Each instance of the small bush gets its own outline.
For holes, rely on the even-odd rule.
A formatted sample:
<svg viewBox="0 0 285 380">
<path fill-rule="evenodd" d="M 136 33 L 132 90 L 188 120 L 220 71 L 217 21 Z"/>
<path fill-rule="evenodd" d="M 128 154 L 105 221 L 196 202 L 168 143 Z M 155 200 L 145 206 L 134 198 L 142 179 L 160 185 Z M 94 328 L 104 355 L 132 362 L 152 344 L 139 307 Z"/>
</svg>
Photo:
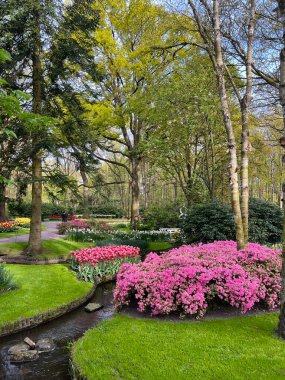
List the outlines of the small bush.
<svg viewBox="0 0 285 380">
<path fill-rule="evenodd" d="M 116 223 L 113 227 L 113 228 L 118 229 L 125 229 L 129 228 L 129 225 L 125 223 Z"/>
<path fill-rule="evenodd" d="M 205 204 L 195 206 L 186 212 L 182 220 L 182 229 L 186 237 L 187 242 L 192 243 L 201 242 L 205 243 L 217 240 L 235 240 L 235 233 L 234 222 L 232 212 L 230 207 L 226 205 L 216 202 Z"/>
<path fill-rule="evenodd" d="M 65 235 L 67 232 L 71 227 L 71 222 L 63 222 L 58 224 L 57 223 L 57 228 L 58 234 L 63 235 Z"/>
<path fill-rule="evenodd" d="M 275 244 L 281 241 L 282 229 L 283 217 L 283 213 L 281 209 L 276 205 L 272 203 L 257 199 L 251 199 L 249 206 L 249 240 L 255 242 L 262 244 Z"/>
<path fill-rule="evenodd" d="M 174 209 L 172 205 L 165 207 L 154 207 L 146 209 L 142 214 L 142 222 L 139 229 L 142 230 L 156 230 L 160 228 L 172 228 L 179 227 L 180 222 L 179 219 L 179 215 L 178 211 Z"/>
<path fill-rule="evenodd" d="M 107 232 L 109 232 L 113 230 L 113 227 L 109 224 L 105 222 L 101 221 L 100 221 L 98 222 L 97 222 L 95 226 L 96 230 Z"/>
<path fill-rule="evenodd" d="M 0 265 L 0 293 L 7 292 L 5 291 L 16 289 L 16 285 L 13 280 L 13 277 L 3 265 Z"/>
</svg>

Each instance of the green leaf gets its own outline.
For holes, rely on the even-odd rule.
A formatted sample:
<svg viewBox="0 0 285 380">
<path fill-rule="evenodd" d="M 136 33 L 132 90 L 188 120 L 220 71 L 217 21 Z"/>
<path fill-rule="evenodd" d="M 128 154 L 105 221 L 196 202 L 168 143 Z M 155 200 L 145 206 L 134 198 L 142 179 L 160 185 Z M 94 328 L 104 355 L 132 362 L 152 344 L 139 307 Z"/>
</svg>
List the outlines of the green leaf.
<svg viewBox="0 0 285 380">
<path fill-rule="evenodd" d="M 11 130 L 7 128 L 5 128 L 3 129 L 3 133 L 5 133 L 8 137 L 13 138 L 17 138 L 17 136 L 14 131 Z"/>
<path fill-rule="evenodd" d="M 11 61 L 12 58 L 9 52 L 3 49 L 0 49 L 0 61 Z"/>
</svg>

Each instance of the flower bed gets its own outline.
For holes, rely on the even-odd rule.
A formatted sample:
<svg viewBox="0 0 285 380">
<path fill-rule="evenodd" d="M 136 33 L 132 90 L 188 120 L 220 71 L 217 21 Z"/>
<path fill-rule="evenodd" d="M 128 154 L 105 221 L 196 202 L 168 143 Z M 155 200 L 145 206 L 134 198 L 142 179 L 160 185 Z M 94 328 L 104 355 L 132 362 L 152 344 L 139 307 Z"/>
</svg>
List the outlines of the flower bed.
<svg viewBox="0 0 285 380">
<path fill-rule="evenodd" d="M 62 218 L 62 216 L 60 215 L 52 215 L 48 216 L 48 219 L 53 220 L 61 220 Z M 69 215 L 68 214 L 67 219 L 72 220 L 76 219 L 76 216 L 74 215 Z"/>
<path fill-rule="evenodd" d="M 70 253 L 74 256 L 72 267 L 78 273 L 78 277 L 84 281 L 95 282 L 95 277 L 100 277 L 100 278 L 111 275 L 112 276 L 116 274 L 120 268 L 121 265 L 125 263 L 135 263 L 140 261 L 139 248 L 130 246 L 108 246 L 104 247 L 95 247 L 85 248 Z"/>
<path fill-rule="evenodd" d="M 0 225 L 0 233 L 11 232 L 16 232 L 18 230 L 18 226 L 16 222 L 11 222 L 12 221 L 8 222 L 1 222 Z"/>
<path fill-rule="evenodd" d="M 71 225 L 67 225 L 66 231 L 68 239 L 76 241 L 89 242 L 95 242 L 99 240 L 107 239 L 112 240 L 110 239 L 133 240 L 156 241 L 170 241 L 172 238 L 171 234 L 167 232 L 155 231 L 131 231 L 127 232 L 107 230 L 81 229 L 76 229 L 71 227 Z"/>
<path fill-rule="evenodd" d="M 86 220 L 76 219 L 75 220 L 68 222 L 64 222 L 57 225 L 57 227 L 59 234 L 64 234 L 68 232 L 69 231 L 78 231 L 90 229 L 91 225 L 89 224 L 91 223 Z"/>
<path fill-rule="evenodd" d="M 18 217 L 20 218 L 15 218 L 15 222 L 19 227 L 24 228 L 29 228 L 30 226 L 31 219 L 26 217 Z"/>
<path fill-rule="evenodd" d="M 241 251 L 237 251 L 235 241 L 218 241 L 218 242 L 193 246 L 184 246 L 172 250 L 161 256 L 152 253 L 148 255 L 144 262 L 132 265 L 124 264 L 118 273 L 116 289 L 114 294 L 117 306 L 129 305 L 132 300 L 136 300 L 139 312 L 149 311 L 154 315 L 176 312 L 193 315 L 200 317 L 204 315 L 210 305 L 220 300 L 232 306 L 240 309 L 243 313 L 253 308 L 255 304 L 262 303 L 267 309 L 273 309 L 279 306 L 280 279 L 281 262 L 280 251 L 249 242 L 248 249 Z"/>
</svg>

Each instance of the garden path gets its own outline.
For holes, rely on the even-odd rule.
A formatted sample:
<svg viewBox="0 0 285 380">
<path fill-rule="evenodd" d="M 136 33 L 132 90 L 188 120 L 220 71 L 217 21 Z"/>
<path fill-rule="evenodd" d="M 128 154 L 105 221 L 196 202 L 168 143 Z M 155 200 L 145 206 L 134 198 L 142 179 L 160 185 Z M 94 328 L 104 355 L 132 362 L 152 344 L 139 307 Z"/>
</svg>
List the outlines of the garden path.
<svg viewBox="0 0 285 380">
<path fill-rule="evenodd" d="M 42 231 L 42 240 L 48 240 L 62 238 L 62 235 L 59 235 L 56 227 L 58 223 L 54 222 L 43 222 L 42 225 L 47 227 L 46 229 Z M 19 235 L 15 234 L 15 236 L 13 236 L 6 238 L 1 238 L 0 241 L 0 245 L 3 244 L 21 242 L 28 242 L 29 238 L 29 234 L 25 234 Z"/>
</svg>

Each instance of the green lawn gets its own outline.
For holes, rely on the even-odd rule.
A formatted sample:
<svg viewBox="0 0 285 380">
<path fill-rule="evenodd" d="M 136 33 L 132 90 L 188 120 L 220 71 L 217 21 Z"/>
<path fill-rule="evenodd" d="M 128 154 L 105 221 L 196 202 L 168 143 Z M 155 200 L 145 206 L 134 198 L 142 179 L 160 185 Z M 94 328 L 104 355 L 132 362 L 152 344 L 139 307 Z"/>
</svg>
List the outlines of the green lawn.
<svg viewBox="0 0 285 380">
<path fill-rule="evenodd" d="M 99 327 L 88 331 L 72 348 L 73 361 L 89 380 L 111 380 L 115 379 L 134 380 L 185 380 L 193 379 L 202 380 L 273 380 L 285 378 L 285 343 L 273 335 L 277 322 L 277 314 L 268 314 L 260 316 L 213 320 L 198 322 L 164 322 L 153 320 L 132 319 L 126 316 L 118 315 L 112 320 L 101 323 Z"/>
<path fill-rule="evenodd" d="M 15 237 L 19 235 L 28 234 L 29 234 L 30 230 L 30 228 L 21 228 L 14 232 L 1 232 L 0 235 L 0 239 L 5 238 L 11 237 Z M 42 231 L 47 229 L 47 227 L 46 226 L 42 226 L 41 229 Z"/>
<path fill-rule="evenodd" d="M 167 250 L 172 248 L 172 244 L 168 242 L 150 242 L 148 248 L 149 251 L 160 251 Z"/>
<path fill-rule="evenodd" d="M 60 306 L 68 303 L 88 293 L 92 286 L 92 284 L 78 281 L 74 272 L 70 271 L 66 265 L 18 265 L 12 264 L 10 265 L 5 265 L 13 276 L 13 279 L 19 288 L 15 290 L 9 291 L 0 295 L 0 327 L 9 322 L 13 322 L 22 317 L 31 317 L 45 311 L 54 309 Z"/>
<path fill-rule="evenodd" d="M 92 243 L 86 243 L 69 241 L 62 239 L 55 239 L 51 240 L 47 240 L 42 242 L 43 248 L 43 253 L 36 257 L 50 257 L 48 258 L 64 256 L 68 255 L 71 251 L 85 247 L 89 247 Z M 24 250 L 27 245 L 27 242 L 18 242 L 14 243 L 0 244 L 0 254 L 6 254 L 4 255 L 14 256 L 20 254 Z"/>
</svg>

